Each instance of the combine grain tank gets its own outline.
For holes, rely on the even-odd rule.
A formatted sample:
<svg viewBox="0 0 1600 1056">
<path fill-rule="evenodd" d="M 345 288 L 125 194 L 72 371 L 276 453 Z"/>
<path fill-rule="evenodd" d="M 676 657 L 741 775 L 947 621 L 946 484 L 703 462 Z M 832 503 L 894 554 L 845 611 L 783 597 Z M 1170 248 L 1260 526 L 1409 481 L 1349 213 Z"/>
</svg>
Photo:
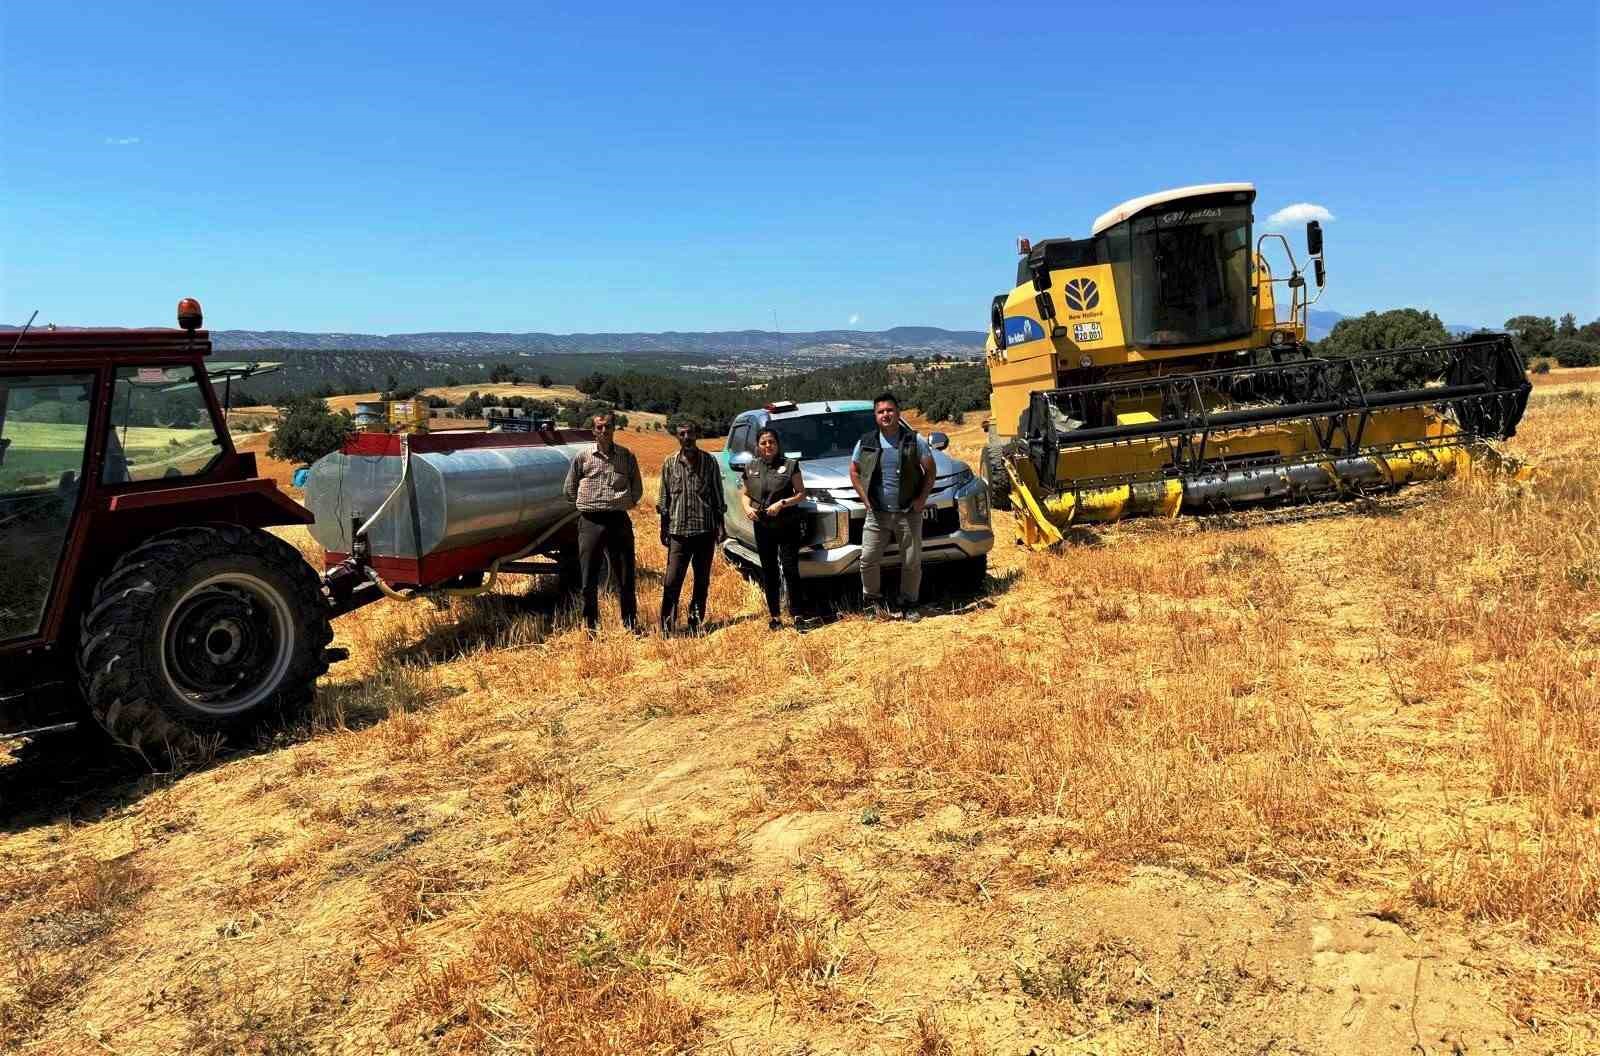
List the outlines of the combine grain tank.
<svg viewBox="0 0 1600 1056">
<path fill-rule="evenodd" d="M 592 448 L 592 433 L 547 429 L 520 433 L 450 432 L 401 435 L 372 432 L 354 434 L 341 449 L 314 464 L 306 488 L 306 503 L 317 518 L 310 531 L 326 553 L 327 568 L 337 568 L 354 555 L 392 587 L 435 587 L 468 581 L 503 559 L 541 553 L 574 560 L 576 511 L 562 491 L 570 463 L 581 452 Z"/>
</svg>

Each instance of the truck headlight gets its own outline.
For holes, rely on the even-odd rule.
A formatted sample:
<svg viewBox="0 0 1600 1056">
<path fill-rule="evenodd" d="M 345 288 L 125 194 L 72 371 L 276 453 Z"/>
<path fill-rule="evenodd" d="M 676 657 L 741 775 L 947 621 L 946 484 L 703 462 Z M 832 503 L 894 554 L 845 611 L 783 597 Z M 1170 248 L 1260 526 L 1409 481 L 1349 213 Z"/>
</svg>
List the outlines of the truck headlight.
<svg viewBox="0 0 1600 1056">
<path fill-rule="evenodd" d="M 962 530 L 973 530 L 986 529 L 990 523 L 990 504 L 987 486 L 980 486 L 971 490 L 969 494 L 959 499 L 957 503 Z"/>
</svg>

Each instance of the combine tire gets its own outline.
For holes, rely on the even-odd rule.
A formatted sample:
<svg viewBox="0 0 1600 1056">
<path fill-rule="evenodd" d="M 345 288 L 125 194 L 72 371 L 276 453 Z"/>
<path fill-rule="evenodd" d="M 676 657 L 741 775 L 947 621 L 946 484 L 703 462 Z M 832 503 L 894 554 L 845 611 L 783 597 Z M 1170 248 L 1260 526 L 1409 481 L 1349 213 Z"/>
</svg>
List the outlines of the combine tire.
<svg viewBox="0 0 1600 1056">
<path fill-rule="evenodd" d="M 985 447 L 984 455 L 984 475 L 989 485 L 991 508 L 1005 511 L 1011 509 L 1011 487 L 1010 478 L 1000 448 L 992 444 Z"/>
<path fill-rule="evenodd" d="M 176 761 L 204 749 L 206 742 L 245 733 L 265 720 L 292 715 L 310 703 L 317 680 L 329 666 L 323 651 L 333 637 L 318 578 L 294 547 L 263 531 L 223 524 L 178 529 L 159 534 L 122 557 L 98 586 L 82 622 L 78 663 L 83 694 L 94 717 L 114 740 L 151 760 Z"/>
</svg>

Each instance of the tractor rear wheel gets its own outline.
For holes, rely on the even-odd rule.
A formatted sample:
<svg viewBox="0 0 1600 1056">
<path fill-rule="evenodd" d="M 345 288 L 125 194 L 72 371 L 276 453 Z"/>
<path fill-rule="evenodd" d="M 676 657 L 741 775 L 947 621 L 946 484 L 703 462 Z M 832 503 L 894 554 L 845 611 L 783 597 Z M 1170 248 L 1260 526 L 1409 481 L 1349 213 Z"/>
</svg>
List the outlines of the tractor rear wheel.
<svg viewBox="0 0 1600 1056">
<path fill-rule="evenodd" d="M 245 733 L 265 720 L 293 715 L 311 702 L 316 681 L 328 668 L 325 649 L 333 637 L 318 578 L 296 549 L 265 531 L 218 523 L 160 533 L 122 557 L 98 586 L 82 621 L 78 663 L 82 689 L 92 715 L 114 740 L 154 760 L 171 761 L 198 753 L 208 741 Z"/>
</svg>

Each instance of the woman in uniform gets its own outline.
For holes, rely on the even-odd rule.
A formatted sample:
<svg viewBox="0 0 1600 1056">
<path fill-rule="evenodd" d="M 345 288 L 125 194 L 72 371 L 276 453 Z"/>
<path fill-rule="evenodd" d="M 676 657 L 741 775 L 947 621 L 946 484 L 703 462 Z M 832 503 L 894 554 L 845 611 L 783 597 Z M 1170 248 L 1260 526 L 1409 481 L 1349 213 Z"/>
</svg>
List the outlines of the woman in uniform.
<svg viewBox="0 0 1600 1056">
<path fill-rule="evenodd" d="M 741 502 L 745 513 L 752 521 L 761 570 L 761 577 L 769 611 L 769 628 L 776 630 L 782 626 L 779 601 L 781 583 L 787 598 L 787 611 L 791 620 L 797 618 L 797 595 L 799 586 L 798 549 L 803 520 L 794 508 L 806 497 L 799 460 L 784 457 L 779 435 L 775 429 L 765 426 L 757 434 L 756 455 L 745 467 L 741 484 Z"/>
</svg>

